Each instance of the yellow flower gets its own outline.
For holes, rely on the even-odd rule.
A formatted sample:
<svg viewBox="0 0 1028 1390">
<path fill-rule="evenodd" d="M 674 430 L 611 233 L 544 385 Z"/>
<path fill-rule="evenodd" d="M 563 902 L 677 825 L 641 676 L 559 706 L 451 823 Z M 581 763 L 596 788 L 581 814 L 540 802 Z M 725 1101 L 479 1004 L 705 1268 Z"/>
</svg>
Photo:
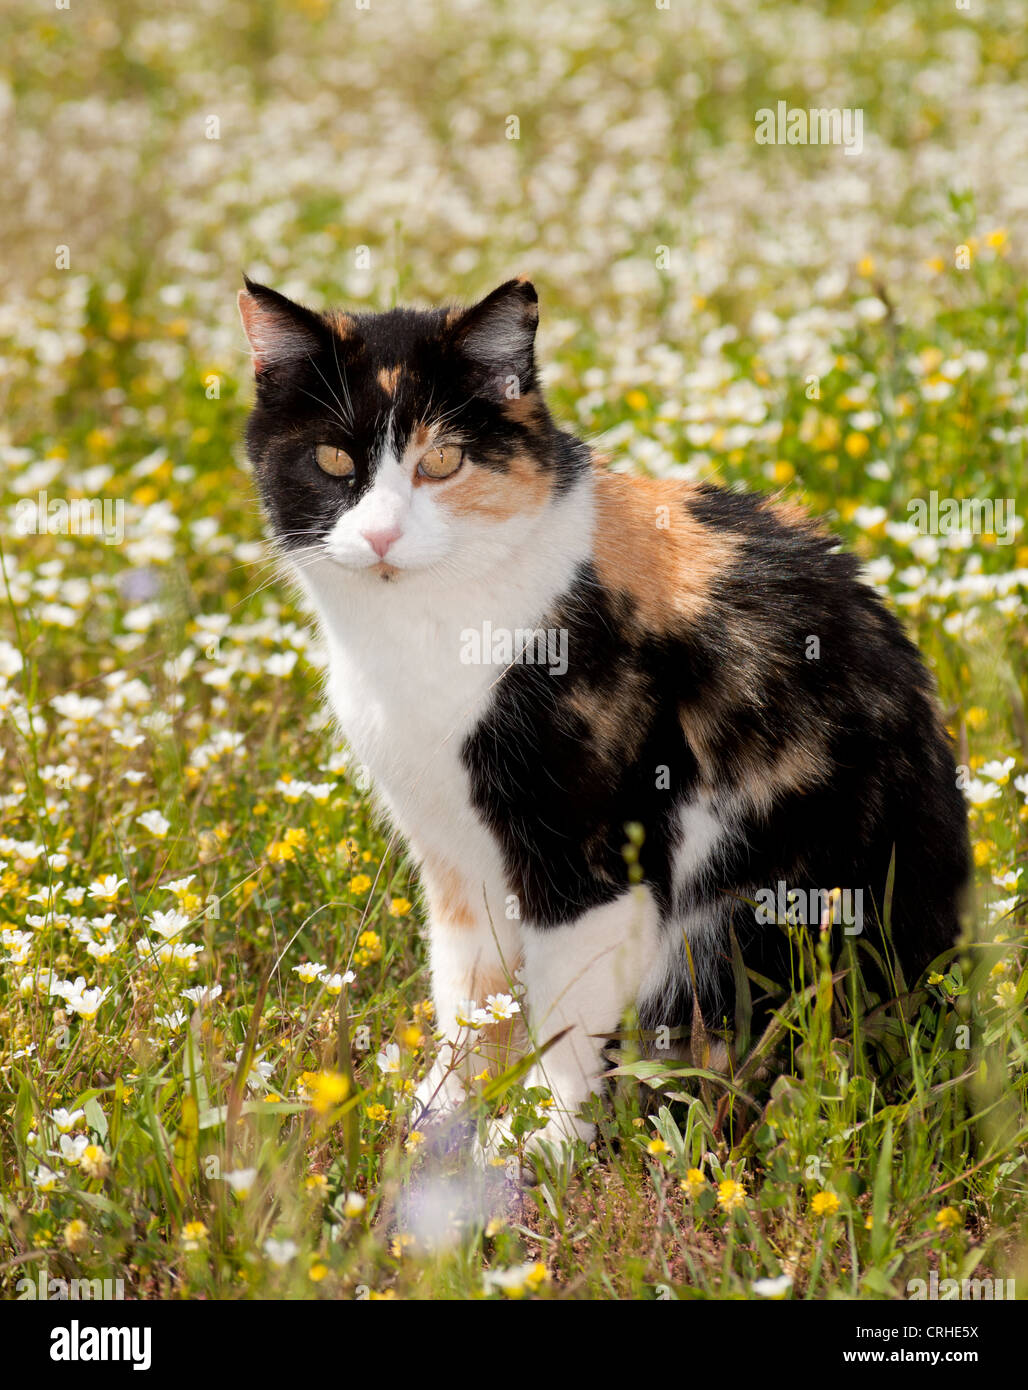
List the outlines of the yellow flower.
<svg viewBox="0 0 1028 1390">
<path fill-rule="evenodd" d="M 369 1120 L 376 1122 L 384 1122 L 388 1117 L 388 1110 L 383 1104 L 379 1103 L 370 1104 L 366 1109 L 366 1114 Z"/>
<path fill-rule="evenodd" d="M 948 1232 L 962 1226 L 963 1222 L 960 1212 L 952 1206 L 946 1206 L 936 1213 L 934 1219 L 936 1225 L 941 1232 Z"/>
<path fill-rule="evenodd" d="M 371 887 L 372 883 L 372 879 L 366 874 L 361 873 L 353 877 L 350 882 L 350 887 L 351 891 L 358 895 L 366 893 Z"/>
<path fill-rule="evenodd" d="M 660 1156 L 668 1152 L 668 1148 L 661 1137 L 656 1137 L 648 1143 L 648 1152 L 653 1156 Z"/>
<path fill-rule="evenodd" d="M 304 1079 L 310 1098 L 310 1102 L 315 1111 L 320 1114 L 326 1114 L 344 1101 L 349 1093 L 350 1083 L 346 1076 L 333 1071 L 323 1071 L 315 1074 L 304 1073 Z"/>
<path fill-rule="evenodd" d="M 998 252 L 1002 253 L 1008 244 L 1009 238 L 1007 231 L 1003 228 L 997 228 L 987 234 L 985 238 L 986 245 Z"/>
<path fill-rule="evenodd" d="M 965 721 L 969 728 L 973 730 L 978 730 L 984 727 L 988 720 L 988 712 L 985 708 L 978 706 L 973 706 L 966 711 L 965 716 Z"/>
<path fill-rule="evenodd" d="M 76 1254 L 80 1253 L 88 1246 L 89 1240 L 88 1226 L 82 1219 L 74 1219 L 67 1224 L 63 1233 L 64 1246 L 72 1253 Z"/>
<path fill-rule="evenodd" d="M 390 900 L 390 911 L 392 915 L 399 917 L 405 916 L 412 910 L 412 903 L 404 897 L 397 897 Z"/>
<path fill-rule="evenodd" d="M 268 846 L 266 851 L 267 857 L 271 863 L 291 862 L 295 860 L 295 848 L 285 841 L 272 841 Z"/>
<path fill-rule="evenodd" d="M 746 1195 L 744 1186 L 740 1183 L 730 1179 L 726 1179 L 718 1184 L 717 1197 L 718 1205 L 727 1211 L 733 1211 L 744 1205 Z"/>
<path fill-rule="evenodd" d="M 400 1039 L 403 1044 L 412 1051 L 421 1046 L 424 1040 L 423 1036 L 420 1030 L 417 1026 L 412 1024 L 403 1029 L 400 1034 Z"/>
<path fill-rule="evenodd" d="M 313 1174 L 306 1177 L 304 1181 L 305 1189 L 315 1197 L 322 1198 L 327 1195 L 328 1187 L 328 1182 L 325 1174 Z"/>
<path fill-rule="evenodd" d="M 416 1151 L 425 1140 L 425 1134 L 417 1130 L 412 1130 L 409 1134 L 405 1144 L 405 1150 L 412 1153 Z"/>
<path fill-rule="evenodd" d="M 302 850 L 307 847 L 308 837 L 306 829 L 301 827 L 287 829 L 284 837 L 286 844 Z"/>
<path fill-rule="evenodd" d="M 786 484 L 792 481 L 796 476 L 796 470 L 794 464 L 787 460 L 778 460 L 773 466 L 772 473 L 773 481 L 779 484 Z"/>
<path fill-rule="evenodd" d="M 844 441 L 844 447 L 846 452 L 851 458 L 858 459 L 866 455 L 870 448 L 870 441 L 864 433 L 854 431 L 847 434 Z"/>
<path fill-rule="evenodd" d="M 944 270 L 945 264 L 941 257 L 936 256 L 926 260 L 924 264 L 933 274 L 940 274 Z"/>
<path fill-rule="evenodd" d="M 821 1191 L 816 1194 L 812 1200 L 811 1207 L 815 1215 L 822 1217 L 828 1217 L 834 1215 L 840 1208 L 840 1200 L 835 1193 L 828 1191 Z"/>
<path fill-rule="evenodd" d="M 865 255 L 859 262 L 857 266 L 857 274 L 863 278 L 871 278 L 874 274 L 876 269 L 874 260 L 869 256 Z"/>
<path fill-rule="evenodd" d="M 642 411 L 646 409 L 649 403 L 646 394 L 637 388 L 626 393 L 625 399 L 627 404 L 635 411 Z"/>
<path fill-rule="evenodd" d="M 944 982 L 945 976 L 937 972 L 933 972 L 928 977 L 928 985 L 938 985 Z"/>
<path fill-rule="evenodd" d="M 690 1168 L 687 1172 L 686 1176 L 681 1185 L 690 1198 L 694 1199 L 707 1186 L 707 1180 L 703 1172 L 696 1168 Z"/>
<path fill-rule="evenodd" d="M 317 1283 L 322 1281 L 328 1273 L 328 1267 L 323 1263 L 319 1261 L 312 1265 L 308 1272 L 308 1276 L 312 1281 Z"/>
<path fill-rule="evenodd" d="M 994 842 L 987 840 L 982 841 L 976 841 L 973 847 L 973 857 L 976 866 L 980 868 L 984 867 L 989 863 L 996 848 Z"/>
<path fill-rule="evenodd" d="M 103 1179 L 107 1177 L 110 1170 L 110 1164 L 108 1156 L 103 1148 L 96 1144 L 90 1144 L 84 1149 L 80 1162 L 83 1170 L 90 1178 Z"/>
<path fill-rule="evenodd" d="M 208 1234 L 208 1229 L 202 1221 L 191 1221 L 184 1226 L 181 1233 L 181 1240 L 184 1248 L 188 1251 L 195 1251 L 199 1249 L 202 1243 L 206 1241 Z"/>
</svg>

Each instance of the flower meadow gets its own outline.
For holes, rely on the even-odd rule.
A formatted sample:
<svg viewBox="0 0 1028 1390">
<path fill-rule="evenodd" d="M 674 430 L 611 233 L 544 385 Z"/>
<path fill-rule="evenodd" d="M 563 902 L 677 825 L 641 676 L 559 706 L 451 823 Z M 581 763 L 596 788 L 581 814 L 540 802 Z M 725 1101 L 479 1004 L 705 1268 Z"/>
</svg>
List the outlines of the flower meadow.
<svg viewBox="0 0 1028 1390">
<path fill-rule="evenodd" d="M 1028 1029 L 1025 1025 L 1028 807 L 1027 183 L 1026 37 L 1019 0 L 965 10 L 924 0 L 721 4 L 420 0 L 418 5 L 117 0 L 3 17 L 1 230 L 8 272 L 0 339 L 0 1295 L 15 1299 L 45 1269 L 51 1278 L 123 1281 L 126 1298 L 903 1299 L 917 1278 L 1013 1278 L 1028 1293 Z M 520 271 L 539 288 L 545 388 L 556 416 L 622 469 L 777 491 L 826 519 L 908 627 L 934 670 L 969 804 L 976 879 L 966 936 L 920 983 L 858 1018 L 816 932 L 797 944 L 797 990 L 768 1039 L 751 1039 L 727 1076 L 712 1071 L 702 1034 L 687 1061 L 643 1060 L 626 1029 L 593 1148 L 540 1161 L 476 1163 L 411 1127 L 411 1095 L 436 1047 L 417 878 L 370 804 L 366 774 L 340 743 L 320 699 L 325 656 L 271 560 L 241 446 L 251 369 L 233 301 L 243 272 L 318 307 L 471 300 Z M 756 141 L 755 112 L 777 104 L 862 111 L 862 149 Z M 543 1121 L 547 1094 L 482 1072 L 468 1098 L 482 1123 L 504 1106 L 520 1139 Z M 472 1002 L 464 1035 L 519 1009 L 513 994 Z M 786 1070 L 762 1066 L 773 1044 Z"/>
</svg>

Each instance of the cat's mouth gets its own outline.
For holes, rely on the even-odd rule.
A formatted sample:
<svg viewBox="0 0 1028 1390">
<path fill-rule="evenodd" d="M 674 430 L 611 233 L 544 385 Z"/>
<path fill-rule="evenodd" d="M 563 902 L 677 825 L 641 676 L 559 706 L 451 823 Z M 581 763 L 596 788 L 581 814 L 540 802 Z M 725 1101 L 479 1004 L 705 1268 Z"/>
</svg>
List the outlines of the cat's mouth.
<svg viewBox="0 0 1028 1390">
<path fill-rule="evenodd" d="M 380 577 L 383 582 L 392 582 L 399 573 L 399 568 L 381 560 L 380 562 L 371 567 L 371 572 Z"/>
</svg>

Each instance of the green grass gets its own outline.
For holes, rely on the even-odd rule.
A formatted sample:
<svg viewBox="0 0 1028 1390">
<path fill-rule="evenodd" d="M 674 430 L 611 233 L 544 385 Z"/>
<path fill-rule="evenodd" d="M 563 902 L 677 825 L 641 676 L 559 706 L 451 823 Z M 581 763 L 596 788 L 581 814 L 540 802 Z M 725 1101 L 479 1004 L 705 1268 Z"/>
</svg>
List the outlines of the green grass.
<svg viewBox="0 0 1028 1390">
<path fill-rule="evenodd" d="M 917 1276 L 1028 1278 L 1025 946 L 1026 760 L 1028 534 L 931 545 L 904 528 L 912 498 L 1025 498 L 1023 424 L 1028 375 L 1023 212 L 1013 194 L 1024 28 L 1013 4 L 971 19 L 929 3 L 681 8 L 417 6 L 417 20 L 310 3 L 251 7 L 229 22 L 191 2 L 58 11 L 9 35 L 14 136 L 0 153 L 11 286 L 0 321 L 4 364 L 0 483 L 0 1294 L 17 1297 L 24 1277 L 122 1278 L 129 1297 L 753 1297 L 756 1280 L 791 1275 L 790 1298 L 901 1298 Z M 783 1003 L 774 1043 L 789 1069 L 777 1078 L 743 1056 L 727 1079 L 708 1070 L 702 1040 L 688 1065 L 646 1064 L 627 1045 L 592 1149 L 545 1167 L 523 1191 L 408 1136 L 409 1095 L 433 1046 L 419 891 L 399 844 L 388 842 L 319 704 L 320 673 L 303 618 L 260 560 L 261 525 L 239 443 L 251 387 L 233 302 L 241 268 L 314 301 L 373 306 L 475 296 L 522 269 L 539 285 L 552 408 L 620 462 L 773 490 L 808 505 L 860 553 L 931 663 L 971 791 L 977 891 L 966 940 L 903 1002 L 855 1010 L 852 977 L 835 978 L 819 947 L 796 940 L 796 1000 Z M 756 146 L 752 113 L 777 100 L 864 107 L 867 152 Z M 44 488 L 52 498 L 107 497 L 125 502 L 123 541 L 18 533 L 15 507 Z M 179 908 L 190 958 L 148 960 L 149 916 Z M 479 1098 L 482 1114 L 505 1104 L 527 1134 L 541 1100 L 514 1081 Z M 89 1018 L 49 991 L 47 973 L 109 991 Z M 93 1146 L 74 1163 L 61 1153 L 57 1108 L 83 1112 L 71 1129 Z M 356 976 L 337 996 L 295 973 L 305 960 Z M 108 906 L 88 894 L 108 874 L 121 881 Z M 327 784 L 318 797 L 290 795 L 287 780 Z M 197 1008 L 182 993 L 204 985 L 221 993 Z M 388 1044 L 399 1047 L 398 1073 L 377 1065 Z M 138 821 L 155 810 L 169 823 L 160 835 Z"/>
</svg>

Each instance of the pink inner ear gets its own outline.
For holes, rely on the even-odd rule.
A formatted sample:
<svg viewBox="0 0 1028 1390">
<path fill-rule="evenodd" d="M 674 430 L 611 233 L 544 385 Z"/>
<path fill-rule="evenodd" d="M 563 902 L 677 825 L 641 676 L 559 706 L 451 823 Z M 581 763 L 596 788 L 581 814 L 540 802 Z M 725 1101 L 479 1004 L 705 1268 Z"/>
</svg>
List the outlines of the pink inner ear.
<svg viewBox="0 0 1028 1390">
<path fill-rule="evenodd" d="M 254 371 L 258 374 L 264 369 L 273 349 L 273 316 L 263 309 L 253 295 L 243 288 L 238 294 L 237 300 L 243 327 L 252 350 Z"/>
</svg>

